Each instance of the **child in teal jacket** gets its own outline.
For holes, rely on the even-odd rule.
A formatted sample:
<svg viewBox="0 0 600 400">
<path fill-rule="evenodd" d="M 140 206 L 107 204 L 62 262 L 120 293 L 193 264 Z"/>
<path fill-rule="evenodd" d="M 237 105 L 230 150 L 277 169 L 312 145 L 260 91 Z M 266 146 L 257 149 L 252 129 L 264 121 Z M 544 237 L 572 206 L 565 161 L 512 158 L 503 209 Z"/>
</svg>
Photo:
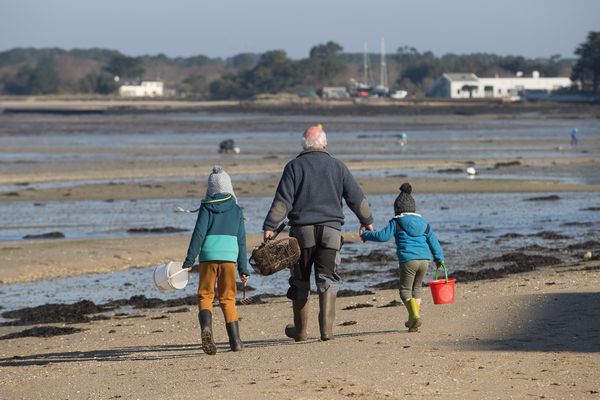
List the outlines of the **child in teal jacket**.
<svg viewBox="0 0 600 400">
<path fill-rule="evenodd" d="M 191 268 L 199 255 L 199 317 L 203 349 L 207 354 L 216 355 L 216 346 L 214 342 L 212 330 L 212 307 L 215 294 L 215 283 L 218 287 L 219 303 L 225 318 L 231 351 L 240 351 L 243 347 L 239 334 L 238 314 L 235 305 L 237 292 L 236 287 L 236 267 L 243 283 L 247 283 L 250 275 L 247 266 L 246 242 L 243 212 L 237 203 L 229 175 L 220 166 L 214 166 L 208 180 L 207 193 L 201 204 L 183 268 Z"/>
<path fill-rule="evenodd" d="M 400 296 L 409 313 L 409 319 L 404 326 L 409 327 L 409 332 L 416 332 L 421 325 L 420 314 L 420 309 L 422 289 L 422 281 L 427 272 L 432 255 L 437 267 L 441 266 L 444 262 L 443 252 L 439 242 L 433 230 L 424 218 L 415 212 L 416 208 L 414 200 L 411 195 L 412 189 L 410 183 L 403 183 L 400 188 L 400 192 L 394 203 L 394 209 L 395 215 L 384 229 L 377 231 L 366 231 L 360 235 L 363 241 L 371 240 L 381 242 L 387 241 L 393 236 L 396 242 L 399 265 L 400 287 Z"/>
</svg>

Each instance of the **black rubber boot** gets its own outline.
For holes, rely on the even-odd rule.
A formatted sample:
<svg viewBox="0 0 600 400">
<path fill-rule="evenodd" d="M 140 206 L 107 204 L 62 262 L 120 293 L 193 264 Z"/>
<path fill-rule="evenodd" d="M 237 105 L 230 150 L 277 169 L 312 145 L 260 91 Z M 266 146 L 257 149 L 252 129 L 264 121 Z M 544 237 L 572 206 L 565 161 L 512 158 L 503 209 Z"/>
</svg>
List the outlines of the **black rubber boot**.
<svg viewBox="0 0 600 400">
<path fill-rule="evenodd" d="M 211 311 L 207 310 L 201 310 L 198 314 L 198 318 L 200 323 L 202 346 L 203 350 L 206 354 L 211 355 L 215 355 L 217 352 L 217 348 L 215 344 L 213 339 L 212 324 L 212 315 Z"/>
<path fill-rule="evenodd" d="M 333 339 L 333 326 L 335 318 L 335 308 L 336 298 L 337 294 L 335 292 L 327 291 L 326 292 L 319 294 L 319 323 L 321 338 L 322 341 L 325 341 Z"/>
<path fill-rule="evenodd" d="M 226 328 L 229 340 L 231 351 L 236 352 L 243 350 L 243 344 L 240 338 L 239 331 L 239 325 L 238 321 L 233 321 L 235 322 L 226 323 Z"/>
<path fill-rule="evenodd" d="M 308 311 L 308 299 L 304 300 L 292 300 L 293 308 L 293 312 L 294 324 L 288 324 L 285 329 L 285 333 L 288 337 L 292 338 L 297 342 L 303 341 L 307 340 L 307 333 Z"/>
</svg>

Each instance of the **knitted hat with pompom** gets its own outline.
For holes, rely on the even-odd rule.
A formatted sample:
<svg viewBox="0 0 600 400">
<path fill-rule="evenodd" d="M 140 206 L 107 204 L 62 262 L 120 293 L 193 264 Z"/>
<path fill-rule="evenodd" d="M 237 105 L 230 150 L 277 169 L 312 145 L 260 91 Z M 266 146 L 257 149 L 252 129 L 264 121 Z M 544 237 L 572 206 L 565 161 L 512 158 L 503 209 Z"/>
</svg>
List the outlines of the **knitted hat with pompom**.
<svg viewBox="0 0 600 400">
<path fill-rule="evenodd" d="M 211 197 L 219 193 L 227 193 L 235 196 L 230 176 L 223 170 L 221 166 L 215 165 L 212 170 L 212 173 L 209 175 L 208 180 L 206 195 L 207 197 Z"/>
<path fill-rule="evenodd" d="M 411 195 L 412 189 L 411 185 L 408 183 L 403 183 L 400 187 L 400 192 L 394 202 L 394 211 L 396 215 L 403 213 L 416 211 L 415 201 Z"/>
</svg>

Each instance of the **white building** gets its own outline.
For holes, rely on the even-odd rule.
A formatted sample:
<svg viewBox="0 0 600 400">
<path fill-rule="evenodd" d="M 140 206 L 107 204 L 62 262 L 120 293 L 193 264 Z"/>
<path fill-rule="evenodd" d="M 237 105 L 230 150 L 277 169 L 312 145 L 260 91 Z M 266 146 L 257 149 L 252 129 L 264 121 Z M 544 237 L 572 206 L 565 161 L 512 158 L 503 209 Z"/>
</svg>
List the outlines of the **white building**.
<svg viewBox="0 0 600 400">
<path fill-rule="evenodd" d="M 159 81 L 142 81 L 136 84 L 125 84 L 119 87 L 119 95 L 123 97 L 160 97 L 164 95 L 164 86 L 163 82 Z"/>
<path fill-rule="evenodd" d="M 521 72 L 514 77 L 508 77 L 480 78 L 472 73 L 446 73 L 439 77 L 426 94 L 431 97 L 462 98 L 499 98 L 516 96 L 520 93 L 529 91 L 549 93 L 552 91 L 563 88 L 570 87 L 573 83 L 570 78 L 564 77 L 540 77 L 538 70 L 533 72 L 531 77 L 524 77 Z"/>
</svg>

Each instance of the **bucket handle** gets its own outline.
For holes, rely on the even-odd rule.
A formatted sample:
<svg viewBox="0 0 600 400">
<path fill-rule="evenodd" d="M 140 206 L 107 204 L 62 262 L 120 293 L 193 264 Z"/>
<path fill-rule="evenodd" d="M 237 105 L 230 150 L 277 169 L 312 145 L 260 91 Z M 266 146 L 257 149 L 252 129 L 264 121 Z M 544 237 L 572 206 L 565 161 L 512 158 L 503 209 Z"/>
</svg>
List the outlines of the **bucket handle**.
<svg viewBox="0 0 600 400">
<path fill-rule="evenodd" d="M 442 261 L 441 260 L 440 265 L 443 269 L 444 270 L 446 283 L 448 282 L 448 275 L 446 265 L 444 261 Z M 438 280 L 438 272 L 439 268 L 436 268 L 435 275 L 435 280 Z"/>
<path fill-rule="evenodd" d="M 182 270 L 176 272 L 168 277 L 170 279 L 179 274 L 185 271 L 188 272 L 192 269 L 190 268 L 185 268 L 181 269 Z"/>
</svg>

